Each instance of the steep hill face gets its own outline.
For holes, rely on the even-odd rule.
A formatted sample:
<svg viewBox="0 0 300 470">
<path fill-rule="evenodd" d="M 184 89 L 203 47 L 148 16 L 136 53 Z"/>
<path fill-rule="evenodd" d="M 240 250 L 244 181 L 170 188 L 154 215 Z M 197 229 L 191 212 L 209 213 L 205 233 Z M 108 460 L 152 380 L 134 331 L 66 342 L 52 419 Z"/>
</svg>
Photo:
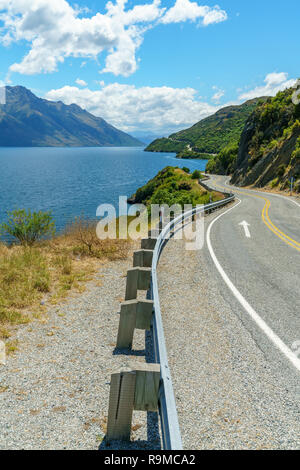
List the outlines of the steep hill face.
<svg viewBox="0 0 300 470">
<path fill-rule="evenodd" d="M 198 154 L 215 154 L 230 143 L 234 143 L 238 141 L 246 121 L 256 107 L 259 102 L 264 102 L 265 98 L 261 98 L 248 101 L 241 105 L 237 106 L 230 106 L 222 109 L 213 115 L 200 121 L 190 128 L 171 135 L 168 138 L 158 139 L 151 143 L 146 149 L 146 151 L 163 152 L 178 152 L 180 157 L 194 157 Z"/>
<path fill-rule="evenodd" d="M 258 107 L 248 120 L 242 134 L 231 183 L 243 186 L 253 185 L 257 187 L 268 186 L 286 190 L 292 177 L 295 183 L 295 189 L 300 192 L 300 105 L 295 105 L 292 100 L 294 89 L 289 89 L 279 93 L 276 97 L 268 99 L 266 103 Z"/>
<path fill-rule="evenodd" d="M 6 105 L 0 105 L 0 146 L 80 146 L 142 146 L 140 141 L 117 129 L 102 119 L 91 114 L 74 104 L 68 106 L 60 102 L 53 102 L 38 98 L 30 91 L 23 87 L 18 86 L 14 87 L 6 87 Z"/>
</svg>

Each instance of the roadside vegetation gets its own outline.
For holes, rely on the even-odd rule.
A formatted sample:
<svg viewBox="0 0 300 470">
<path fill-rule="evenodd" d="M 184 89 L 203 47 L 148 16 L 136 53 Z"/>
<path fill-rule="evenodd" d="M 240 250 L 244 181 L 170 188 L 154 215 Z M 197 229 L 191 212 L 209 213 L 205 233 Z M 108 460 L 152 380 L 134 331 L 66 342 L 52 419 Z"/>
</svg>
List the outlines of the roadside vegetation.
<svg viewBox="0 0 300 470">
<path fill-rule="evenodd" d="M 237 141 L 229 144 L 220 151 L 220 153 L 210 160 L 208 162 L 205 170 L 209 173 L 224 174 L 231 174 L 234 170 L 236 163 L 238 154 L 238 150 L 239 146 Z"/>
<path fill-rule="evenodd" d="M 215 154 L 211 154 L 199 152 L 194 150 L 190 150 L 188 146 L 184 149 L 184 150 L 179 152 L 176 156 L 176 158 L 183 159 L 196 159 L 209 160 L 213 158 Z"/>
<path fill-rule="evenodd" d="M 96 222 L 79 217 L 65 229 L 64 233 L 54 236 L 55 229 L 53 220 L 49 213 L 33 213 L 21 210 L 10 213 L 8 217 L 8 222 L 1 226 L 2 235 L 14 237 L 14 242 L 7 244 L 0 242 L 0 339 L 8 339 L 14 326 L 27 323 L 33 319 L 42 316 L 45 312 L 47 305 L 55 304 L 65 298 L 72 292 L 83 292 L 87 281 L 91 280 L 93 275 L 104 261 L 124 259 L 129 255 L 130 242 L 126 240 L 98 240 L 96 233 Z M 12 351 L 16 348 L 10 345 L 6 348 Z"/>
<path fill-rule="evenodd" d="M 146 205 L 150 208 L 151 204 L 167 204 L 170 206 L 177 203 L 183 207 L 186 203 L 195 206 L 198 204 L 204 204 L 221 199 L 223 195 L 213 191 L 209 192 L 200 185 L 198 180 L 202 178 L 202 174 L 197 170 L 191 174 L 188 168 L 181 168 L 168 166 L 162 170 L 152 179 L 145 185 L 137 190 L 136 194 L 131 198 L 131 202 L 138 203 L 142 203 Z"/>
</svg>

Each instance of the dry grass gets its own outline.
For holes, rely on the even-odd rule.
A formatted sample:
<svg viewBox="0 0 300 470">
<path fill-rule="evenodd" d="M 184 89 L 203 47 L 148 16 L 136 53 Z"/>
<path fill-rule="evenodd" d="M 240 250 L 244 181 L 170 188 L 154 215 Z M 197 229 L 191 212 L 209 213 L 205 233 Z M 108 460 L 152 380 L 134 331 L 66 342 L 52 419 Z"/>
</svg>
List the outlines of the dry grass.
<svg viewBox="0 0 300 470">
<path fill-rule="evenodd" d="M 75 221 L 67 227 L 64 235 L 56 239 L 60 245 L 63 244 L 68 251 L 72 251 L 74 255 L 85 256 L 101 259 L 105 258 L 109 260 L 113 260 L 124 259 L 128 256 L 129 244 L 128 240 L 118 239 L 111 239 L 101 240 L 97 237 L 96 230 L 96 223 L 84 218 L 80 217 L 75 219 Z M 118 235 L 118 220 L 117 222 L 117 237 Z"/>
<path fill-rule="evenodd" d="M 53 304 L 68 296 L 71 291 L 84 292 L 86 282 L 92 279 L 93 275 L 105 260 L 112 260 L 127 259 L 131 243 L 126 240 L 99 240 L 96 235 L 95 224 L 78 218 L 62 235 L 38 244 L 33 247 L 12 246 L 8 247 L 0 243 L 0 339 L 8 339 L 13 328 L 18 325 L 27 323 L 44 314 L 46 307 L 42 305 L 43 300 Z"/>
</svg>

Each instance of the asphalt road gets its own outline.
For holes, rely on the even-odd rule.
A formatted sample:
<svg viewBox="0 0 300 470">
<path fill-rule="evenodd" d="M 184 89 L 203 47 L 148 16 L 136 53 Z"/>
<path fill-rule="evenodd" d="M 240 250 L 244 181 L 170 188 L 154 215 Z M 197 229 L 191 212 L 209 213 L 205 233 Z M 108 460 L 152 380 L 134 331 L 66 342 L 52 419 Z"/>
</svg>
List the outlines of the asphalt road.
<svg viewBox="0 0 300 470">
<path fill-rule="evenodd" d="M 184 240 L 171 239 L 164 249 L 159 265 L 158 276 L 161 307 L 169 361 L 184 449 L 300 449 L 300 209 L 299 200 L 281 197 L 263 192 L 231 188 L 236 195 L 236 202 L 205 217 L 204 222 L 206 244 L 200 251 L 187 251 Z M 223 189 L 228 178 L 212 176 L 207 184 L 216 189 Z"/>
<path fill-rule="evenodd" d="M 295 397 L 299 398 L 300 360 L 300 204 L 294 199 L 246 189 L 230 187 L 238 199 L 234 207 L 214 219 L 207 231 L 207 246 L 223 291 L 233 310 L 239 317 L 252 336 L 272 367 L 276 368 L 289 386 L 295 391 Z M 208 185 L 217 189 L 228 187 L 226 177 L 212 177 Z M 239 225 L 244 222 L 248 224 Z"/>
</svg>

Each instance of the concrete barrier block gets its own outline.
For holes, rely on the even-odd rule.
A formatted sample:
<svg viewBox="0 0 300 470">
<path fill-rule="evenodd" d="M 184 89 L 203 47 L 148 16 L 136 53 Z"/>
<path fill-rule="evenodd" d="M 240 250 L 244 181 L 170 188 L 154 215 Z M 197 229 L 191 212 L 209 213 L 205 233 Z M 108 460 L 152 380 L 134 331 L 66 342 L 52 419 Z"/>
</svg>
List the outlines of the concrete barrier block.
<svg viewBox="0 0 300 470">
<path fill-rule="evenodd" d="M 151 278 L 151 268 L 135 267 L 127 271 L 127 280 L 126 285 L 125 300 L 131 300 L 136 299 L 137 295 L 137 290 L 147 290 L 150 288 Z"/>
<path fill-rule="evenodd" d="M 121 304 L 121 309 L 120 316 L 118 333 L 117 342 L 117 348 L 122 349 L 129 348 L 133 347 L 132 346 L 134 331 L 136 327 L 136 323 L 138 300 L 129 300 Z"/>
<path fill-rule="evenodd" d="M 154 250 L 157 240 L 157 238 L 146 238 L 141 240 L 141 248 L 143 249 L 150 250 Z"/>
<path fill-rule="evenodd" d="M 134 334 L 134 329 L 150 330 L 153 312 L 153 300 L 145 300 L 141 301 L 137 300 L 129 300 L 121 304 L 121 308 L 118 332 L 117 341 L 117 349 L 130 349 L 132 346 Z"/>
<path fill-rule="evenodd" d="M 139 274 L 138 272 L 139 268 L 128 269 L 127 274 L 126 289 L 125 296 L 125 300 L 131 300 L 136 299 L 137 295 L 138 283 L 138 278 Z"/>
<path fill-rule="evenodd" d="M 161 373 L 159 364 L 137 364 L 127 369 L 122 369 L 118 372 L 112 374 L 111 377 L 108 418 L 106 439 L 108 443 L 113 440 L 119 440 L 128 441 L 130 440 L 133 410 L 146 411 L 157 411 L 158 407 L 159 388 Z"/>
<path fill-rule="evenodd" d="M 141 249 L 142 250 L 135 251 L 133 255 L 133 266 L 136 267 L 152 267 L 153 250 L 149 250 Z"/>
<path fill-rule="evenodd" d="M 126 369 L 111 375 L 110 393 L 106 440 L 108 442 L 112 440 L 118 440 L 129 441 L 131 433 L 132 415 L 134 407 L 136 379 L 136 372 L 130 369 Z"/>
<path fill-rule="evenodd" d="M 153 301 L 151 300 L 144 300 L 142 301 L 138 301 L 136 313 L 136 321 L 135 328 L 138 329 L 146 330 L 150 330 L 153 313 Z"/>
<path fill-rule="evenodd" d="M 135 391 L 134 406 L 134 410 L 145 411 L 157 411 L 158 407 L 158 401 L 160 378 L 160 364 L 142 364 L 135 366 L 136 378 Z"/>
<path fill-rule="evenodd" d="M 150 288 L 151 278 L 151 268 L 137 268 L 138 270 L 138 280 L 137 289 L 140 290 L 147 290 Z"/>
</svg>

